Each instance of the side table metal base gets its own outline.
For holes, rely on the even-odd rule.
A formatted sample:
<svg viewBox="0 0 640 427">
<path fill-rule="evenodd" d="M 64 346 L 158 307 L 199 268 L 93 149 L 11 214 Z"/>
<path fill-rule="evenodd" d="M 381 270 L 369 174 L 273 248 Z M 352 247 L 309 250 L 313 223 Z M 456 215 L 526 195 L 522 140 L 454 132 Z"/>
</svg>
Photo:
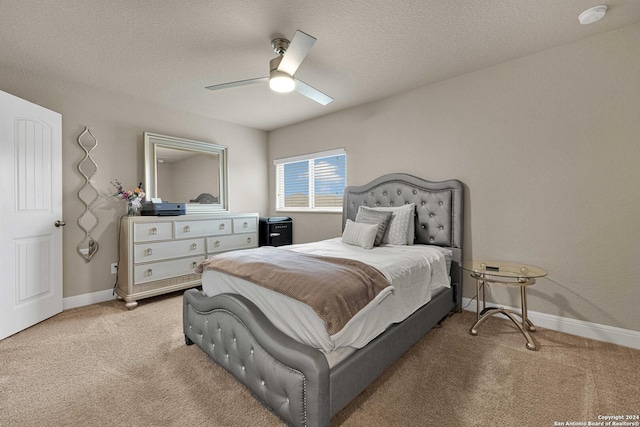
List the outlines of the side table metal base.
<svg viewBox="0 0 640 427">
<path fill-rule="evenodd" d="M 537 327 L 527 318 L 522 316 L 522 314 L 514 310 L 506 309 L 502 307 L 490 307 L 482 310 L 480 317 L 470 330 L 470 334 L 474 336 L 478 336 L 478 327 L 487 319 L 493 315 L 498 314 L 504 314 L 515 324 L 527 340 L 526 347 L 527 349 L 535 351 L 537 349 L 535 343 L 528 332 L 535 332 Z M 521 317 L 523 321 L 519 321 L 515 316 Z"/>
<path fill-rule="evenodd" d="M 477 313 L 477 320 L 470 330 L 470 335 L 477 336 L 478 332 L 478 327 L 488 318 L 496 314 L 504 314 L 515 324 L 526 339 L 526 348 L 534 351 L 538 348 L 528 332 L 536 332 L 536 327 L 529 319 L 527 313 L 527 309 L 526 286 L 534 284 L 535 278 L 518 278 L 516 282 L 503 281 L 497 280 L 487 280 L 486 276 L 475 274 L 471 274 L 476 280 L 477 292 L 478 298 L 482 290 L 482 304 L 483 308 L 480 312 L 480 304 L 478 300 Z M 520 312 L 510 309 L 506 309 L 502 307 L 486 307 L 485 286 L 489 283 L 496 283 L 514 285 L 520 286 L 521 308 Z M 521 317 L 520 322 L 515 316 Z"/>
<path fill-rule="evenodd" d="M 528 319 L 526 288 L 535 284 L 537 278 L 544 277 L 549 273 L 545 270 L 535 266 L 519 263 L 496 261 L 472 261 L 463 263 L 462 267 L 476 282 L 476 295 L 477 299 L 476 316 L 476 321 L 469 331 L 472 336 L 477 336 L 479 326 L 488 318 L 496 314 L 502 314 L 508 317 L 520 331 L 526 340 L 526 348 L 533 351 L 537 350 L 537 346 L 533 340 L 530 333 L 536 331 L 536 326 Z M 507 309 L 495 306 L 487 307 L 486 300 L 486 287 L 490 284 L 502 285 L 520 288 L 520 297 L 521 307 L 513 309 Z"/>
</svg>

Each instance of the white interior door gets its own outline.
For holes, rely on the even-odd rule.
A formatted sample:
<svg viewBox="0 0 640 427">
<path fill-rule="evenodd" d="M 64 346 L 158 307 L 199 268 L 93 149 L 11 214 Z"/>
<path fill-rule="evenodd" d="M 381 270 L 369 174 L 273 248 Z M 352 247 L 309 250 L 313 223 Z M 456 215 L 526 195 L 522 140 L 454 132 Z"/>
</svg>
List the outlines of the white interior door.
<svg viewBox="0 0 640 427">
<path fill-rule="evenodd" d="M 16 333 L 62 311 L 62 227 L 56 227 L 55 222 L 62 219 L 61 134 L 61 115 L 7 93 L 0 91 L 0 168 L 1 172 L 0 191 L 2 195 L 0 223 L 0 339 Z"/>
</svg>

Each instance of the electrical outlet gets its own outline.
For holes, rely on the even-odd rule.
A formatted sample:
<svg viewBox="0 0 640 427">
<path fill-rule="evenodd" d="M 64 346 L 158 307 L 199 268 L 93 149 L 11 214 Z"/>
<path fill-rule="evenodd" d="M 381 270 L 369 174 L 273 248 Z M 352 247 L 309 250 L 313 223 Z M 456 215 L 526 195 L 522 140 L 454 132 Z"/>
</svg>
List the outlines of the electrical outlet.
<svg viewBox="0 0 640 427">
<path fill-rule="evenodd" d="M 118 264 L 116 263 L 112 263 L 111 266 L 111 274 L 113 275 L 117 274 L 118 270 Z"/>
</svg>

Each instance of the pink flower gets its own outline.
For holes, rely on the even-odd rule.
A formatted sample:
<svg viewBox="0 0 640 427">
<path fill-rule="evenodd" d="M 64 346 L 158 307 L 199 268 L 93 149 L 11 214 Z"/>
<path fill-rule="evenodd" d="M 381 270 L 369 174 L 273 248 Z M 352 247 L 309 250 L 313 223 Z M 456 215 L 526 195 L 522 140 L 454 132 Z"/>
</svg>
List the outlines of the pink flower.
<svg viewBox="0 0 640 427">
<path fill-rule="evenodd" d="M 124 200 L 134 202 L 139 205 L 141 200 L 145 195 L 145 194 L 142 188 L 142 182 L 134 190 L 130 190 L 124 191 L 122 185 L 119 180 L 116 179 L 112 184 L 117 190 L 114 196 L 118 196 Z"/>
</svg>

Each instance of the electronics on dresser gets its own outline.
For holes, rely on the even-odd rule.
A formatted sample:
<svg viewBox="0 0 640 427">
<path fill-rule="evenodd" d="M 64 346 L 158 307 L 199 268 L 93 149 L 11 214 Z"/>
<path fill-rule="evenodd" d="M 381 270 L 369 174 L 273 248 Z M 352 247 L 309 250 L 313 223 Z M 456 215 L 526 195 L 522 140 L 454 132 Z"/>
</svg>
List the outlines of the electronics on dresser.
<svg viewBox="0 0 640 427">
<path fill-rule="evenodd" d="M 261 217 L 259 220 L 259 246 L 275 246 L 292 245 L 292 219 L 288 217 Z"/>
<path fill-rule="evenodd" d="M 149 202 L 145 202 L 142 207 L 141 212 L 141 216 L 175 216 L 184 215 L 186 212 L 186 208 L 184 203 L 175 203 L 163 202 L 157 203 Z"/>
</svg>

